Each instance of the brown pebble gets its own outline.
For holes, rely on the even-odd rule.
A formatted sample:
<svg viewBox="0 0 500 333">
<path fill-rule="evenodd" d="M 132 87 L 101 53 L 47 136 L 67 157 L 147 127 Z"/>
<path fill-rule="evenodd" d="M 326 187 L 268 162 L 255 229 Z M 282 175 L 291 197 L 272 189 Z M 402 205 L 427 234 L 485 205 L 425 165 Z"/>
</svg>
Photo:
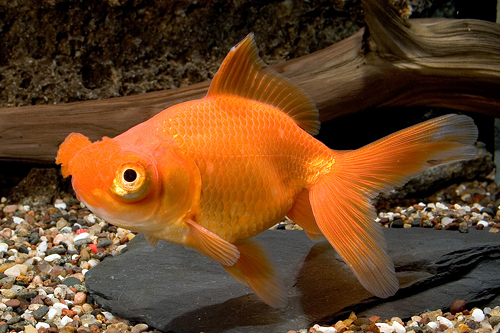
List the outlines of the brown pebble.
<svg viewBox="0 0 500 333">
<path fill-rule="evenodd" d="M 76 333 L 77 331 L 76 327 L 73 326 L 68 324 L 68 325 L 65 326 L 59 330 L 59 333 Z"/>
<path fill-rule="evenodd" d="M 112 327 L 111 328 L 107 328 L 106 331 L 106 333 L 119 333 L 121 332 L 117 329 Z"/>
<path fill-rule="evenodd" d="M 77 304 L 83 304 L 86 300 L 86 294 L 83 292 L 77 292 L 74 297 L 74 303 Z"/>
<path fill-rule="evenodd" d="M 489 231 L 491 233 L 499 233 L 500 231 L 498 228 L 492 227 L 491 227 Z"/>
<path fill-rule="evenodd" d="M 438 331 L 445 332 L 448 327 L 446 325 L 442 324 L 441 323 L 438 327 Z"/>
<path fill-rule="evenodd" d="M 6 213 L 12 213 L 16 211 L 18 207 L 17 205 L 7 205 L 3 208 L 3 212 Z"/>
<path fill-rule="evenodd" d="M 77 329 L 77 333 L 88 333 L 91 331 L 85 327 L 81 327 Z"/>
<path fill-rule="evenodd" d="M 450 313 L 454 315 L 455 314 L 464 311 L 466 307 L 466 303 L 465 300 L 459 299 L 455 299 L 450 306 Z"/>
<path fill-rule="evenodd" d="M 425 326 L 426 325 L 430 322 L 430 318 L 427 316 L 423 316 L 420 322 L 421 324 Z"/>
<path fill-rule="evenodd" d="M 367 327 L 367 331 L 370 331 L 374 333 L 380 333 L 380 331 L 378 327 L 378 326 L 375 325 L 375 322 L 373 322 Z"/>
<path fill-rule="evenodd" d="M 11 299 L 9 300 L 4 302 L 5 305 L 15 308 L 19 307 L 21 304 L 22 303 L 18 300 L 16 299 Z"/>
<path fill-rule="evenodd" d="M 100 333 L 100 328 L 96 325 L 90 325 L 90 330 L 91 328 L 92 333 Z"/>
</svg>

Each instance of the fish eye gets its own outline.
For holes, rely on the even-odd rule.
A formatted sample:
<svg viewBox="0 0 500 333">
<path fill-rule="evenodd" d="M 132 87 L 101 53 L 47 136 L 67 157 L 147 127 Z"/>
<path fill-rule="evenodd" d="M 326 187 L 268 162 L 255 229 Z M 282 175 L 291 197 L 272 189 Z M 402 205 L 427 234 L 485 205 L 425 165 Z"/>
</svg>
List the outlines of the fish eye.
<svg viewBox="0 0 500 333">
<path fill-rule="evenodd" d="M 133 202 L 138 201 L 144 198 L 149 194 L 152 187 L 152 176 L 151 171 L 146 168 L 140 163 L 125 163 L 117 170 L 116 175 L 110 188 L 111 193 L 118 198 L 128 202 Z"/>
</svg>

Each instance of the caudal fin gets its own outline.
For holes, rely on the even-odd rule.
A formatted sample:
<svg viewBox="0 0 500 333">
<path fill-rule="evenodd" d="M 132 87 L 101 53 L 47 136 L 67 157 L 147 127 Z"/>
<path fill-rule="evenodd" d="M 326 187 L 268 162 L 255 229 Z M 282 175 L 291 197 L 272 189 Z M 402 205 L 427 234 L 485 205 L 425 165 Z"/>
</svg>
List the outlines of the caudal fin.
<svg viewBox="0 0 500 333">
<path fill-rule="evenodd" d="M 477 139 L 478 131 L 471 118 L 461 115 L 446 115 L 414 126 L 395 133 L 357 150 L 340 153 L 331 172 L 310 188 L 309 199 L 314 217 L 319 228 L 339 254 L 349 266 L 365 288 L 378 297 L 389 297 L 398 290 L 398 282 L 396 278 L 393 264 L 386 251 L 386 243 L 380 227 L 375 223 L 376 213 L 370 201 L 378 193 L 403 184 L 415 174 L 435 165 L 474 158 L 476 152 L 475 143 Z"/>
</svg>

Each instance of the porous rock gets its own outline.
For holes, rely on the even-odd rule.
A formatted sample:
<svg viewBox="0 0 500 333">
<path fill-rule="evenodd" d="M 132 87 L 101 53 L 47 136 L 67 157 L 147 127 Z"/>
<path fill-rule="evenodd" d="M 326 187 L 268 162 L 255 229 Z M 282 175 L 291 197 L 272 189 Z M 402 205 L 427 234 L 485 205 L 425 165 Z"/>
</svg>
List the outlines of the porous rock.
<svg viewBox="0 0 500 333">
<path fill-rule="evenodd" d="M 330 324 L 354 311 L 360 316 L 378 315 L 385 319 L 393 317 L 407 318 L 431 308 L 448 309 L 453 300 L 460 298 L 475 306 L 486 305 L 497 296 L 500 278 L 495 269 L 500 258 L 498 235 L 476 230 L 464 235 L 456 231 L 439 231 L 420 228 L 405 229 L 385 229 L 390 255 L 394 261 L 401 288 L 395 296 L 383 300 L 373 296 L 361 286 L 352 273 L 327 242 L 312 243 L 302 231 L 268 231 L 258 236 L 258 240 L 266 245 L 284 279 L 289 295 L 287 309 L 273 309 L 261 302 L 249 289 L 238 284 L 218 265 L 195 252 L 176 245 L 160 242 L 156 248 L 149 246 L 143 236 L 136 236 L 123 254 L 106 260 L 86 274 L 86 284 L 93 298 L 102 306 L 118 316 L 137 322 L 143 322 L 162 331 L 185 332 L 213 331 L 224 332 L 250 332 L 257 327 L 263 331 L 286 331 L 292 328 L 303 328 L 314 323 Z"/>
</svg>

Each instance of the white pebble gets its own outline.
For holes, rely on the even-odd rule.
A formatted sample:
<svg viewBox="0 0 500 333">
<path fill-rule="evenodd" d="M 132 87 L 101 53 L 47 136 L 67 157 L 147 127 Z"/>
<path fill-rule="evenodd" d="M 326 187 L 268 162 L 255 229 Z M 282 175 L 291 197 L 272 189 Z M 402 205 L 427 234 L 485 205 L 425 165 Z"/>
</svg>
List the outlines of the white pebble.
<svg viewBox="0 0 500 333">
<path fill-rule="evenodd" d="M 321 326 L 317 324 L 312 327 L 318 332 L 329 333 L 337 333 L 337 330 L 333 327 L 331 327 Z"/>
<path fill-rule="evenodd" d="M 379 328 L 380 333 L 393 333 L 395 329 L 391 326 L 389 324 L 383 323 L 378 323 L 374 324 Z"/>
<path fill-rule="evenodd" d="M 474 321 L 479 322 L 483 321 L 485 318 L 485 316 L 482 310 L 475 308 L 477 309 L 474 309 L 471 315 Z"/>
<path fill-rule="evenodd" d="M 444 317 L 440 316 L 439 317 L 438 315 L 437 320 L 440 323 L 438 324 L 442 324 L 448 327 L 449 328 L 453 328 L 454 326 L 452 322 L 448 319 Z"/>
<path fill-rule="evenodd" d="M 485 221 L 480 221 L 476 224 L 481 225 L 484 227 L 488 227 L 489 225 L 489 223 Z"/>
<path fill-rule="evenodd" d="M 79 234 L 74 237 L 74 242 L 79 241 L 77 240 L 82 240 L 89 237 L 89 233 L 84 232 L 84 233 Z"/>
<path fill-rule="evenodd" d="M 436 329 L 438 328 L 438 324 L 435 322 L 430 322 L 426 325 L 432 329 Z"/>
<path fill-rule="evenodd" d="M 47 313 L 47 317 L 50 321 L 51 320 L 56 316 L 58 311 L 54 308 L 52 306 L 52 309 L 51 307 Z"/>
<path fill-rule="evenodd" d="M 87 216 L 83 218 L 90 223 L 95 223 L 96 221 L 96 216 L 94 214 L 90 214 Z"/>
<path fill-rule="evenodd" d="M 448 207 L 440 202 L 436 203 L 436 208 L 439 210 L 443 210 L 448 209 Z"/>
<path fill-rule="evenodd" d="M 37 251 L 39 254 L 37 255 L 40 255 L 40 253 L 45 254 L 46 250 L 47 252 L 48 245 L 46 240 L 44 241 L 42 241 L 37 247 Z"/>
<path fill-rule="evenodd" d="M 110 322 L 111 321 L 114 319 L 114 316 L 109 312 L 104 311 L 104 312 L 101 313 L 105 316 L 106 320 L 107 318 Z"/>
<path fill-rule="evenodd" d="M 58 254 L 53 254 L 46 256 L 44 259 L 45 261 L 50 262 L 60 259 L 61 259 L 61 256 Z"/>
<path fill-rule="evenodd" d="M 30 211 L 30 206 L 28 205 L 24 205 L 23 208 L 25 211 Z"/>
<path fill-rule="evenodd" d="M 484 314 L 488 315 L 492 315 L 491 314 L 492 309 L 489 307 L 485 307 L 483 310 Z"/>
<path fill-rule="evenodd" d="M 52 309 L 56 310 L 57 315 L 61 315 L 62 313 L 62 309 L 68 309 L 68 306 L 64 304 L 60 303 L 55 303 L 54 305 L 53 303 Z"/>
<path fill-rule="evenodd" d="M 61 320 L 61 324 L 63 327 L 67 325 L 68 323 L 73 322 L 73 318 L 72 320 L 69 316 L 64 316 Z"/>
<path fill-rule="evenodd" d="M 62 233 L 71 233 L 72 231 L 71 227 L 65 226 L 67 227 L 63 227 L 60 231 L 60 235 Z"/>
<path fill-rule="evenodd" d="M 96 259 L 90 259 L 88 262 L 88 263 L 90 266 L 90 268 L 92 268 L 96 266 L 100 261 Z"/>
<path fill-rule="evenodd" d="M 452 223 L 453 221 L 453 219 L 449 217 L 443 217 L 441 220 L 441 224 L 445 226 Z"/>
<path fill-rule="evenodd" d="M 398 322 L 396 321 L 395 320 L 392 324 L 393 329 L 394 328 L 396 333 L 405 333 L 406 331 L 405 327 Z"/>
<path fill-rule="evenodd" d="M 50 325 L 44 322 L 38 322 L 35 327 L 38 331 L 41 327 L 45 328 L 49 328 L 50 326 Z"/>
<path fill-rule="evenodd" d="M 8 244 L 4 243 L 0 243 L 0 252 L 7 252 L 8 250 Z"/>
<path fill-rule="evenodd" d="M 25 221 L 25 220 L 19 217 L 15 216 L 13 218 L 13 222 L 17 224 L 19 224 Z"/>
<path fill-rule="evenodd" d="M 55 203 L 54 206 L 55 208 L 63 210 L 66 209 L 67 206 L 66 203 L 62 202 L 63 203 Z"/>
</svg>

